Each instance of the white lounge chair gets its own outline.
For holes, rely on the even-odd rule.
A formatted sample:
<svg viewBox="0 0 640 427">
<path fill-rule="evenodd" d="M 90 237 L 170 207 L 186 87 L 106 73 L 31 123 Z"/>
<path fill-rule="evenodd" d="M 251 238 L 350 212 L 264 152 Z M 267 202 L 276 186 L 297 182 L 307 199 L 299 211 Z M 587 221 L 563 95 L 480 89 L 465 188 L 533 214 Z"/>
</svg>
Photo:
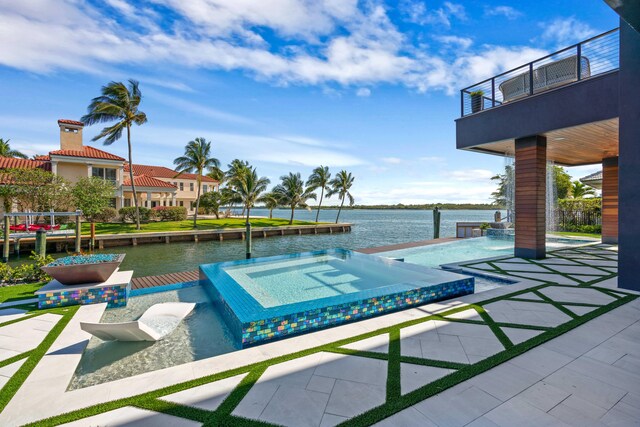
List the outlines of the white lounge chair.
<svg viewBox="0 0 640 427">
<path fill-rule="evenodd" d="M 105 341 L 157 341 L 163 338 L 172 332 L 184 318 L 190 314 L 196 305 L 195 303 L 169 302 L 156 304 L 146 310 L 140 318 L 135 321 L 116 323 L 97 323 L 81 322 L 80 326 L 82 330 Z"/>
</svg>

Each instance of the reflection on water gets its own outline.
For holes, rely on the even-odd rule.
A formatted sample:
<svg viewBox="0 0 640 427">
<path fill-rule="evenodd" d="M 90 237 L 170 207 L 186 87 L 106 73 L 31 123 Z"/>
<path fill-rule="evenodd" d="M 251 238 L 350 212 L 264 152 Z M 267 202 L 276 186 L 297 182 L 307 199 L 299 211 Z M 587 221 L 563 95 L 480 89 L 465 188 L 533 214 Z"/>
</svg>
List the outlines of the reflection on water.
<svg viewBox="0 0 640 427">
<path fill-rule="evenodd" d="M 184 289 L 140 296 L 130 298 L 127 307 L 106 310 L 101 321 L 106 323 L 130 321 L 139 318 L 145 310 L 154 304 L 162 302 L 197 302 L 196 308 L 174 331 L 163 340 L 155 342 L 106 342 L 92 337 L 68 388 L 75 389 L 136 375 L 230 352 L 239 348 L 234 342 L 233 336 L 218 313 L 214 310 L 213 305 L 203 289 L 199 285 Z"/>
</svg>

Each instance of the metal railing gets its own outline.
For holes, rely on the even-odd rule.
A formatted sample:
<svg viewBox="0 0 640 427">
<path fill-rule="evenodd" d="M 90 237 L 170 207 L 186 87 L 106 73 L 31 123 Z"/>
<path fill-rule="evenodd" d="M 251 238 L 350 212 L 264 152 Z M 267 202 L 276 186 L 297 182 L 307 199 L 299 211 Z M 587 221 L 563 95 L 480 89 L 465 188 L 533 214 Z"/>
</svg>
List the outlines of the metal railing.
<svg viewBox="0 0 640 427">
<path fill-rule="evenodd" d="M 461 117 L 496 107 L 552 89 L 596 76 L 619 68 L 619 29 L 616 28 L 511 70 L 505 72 L 461 90 Z"/>
</svg>

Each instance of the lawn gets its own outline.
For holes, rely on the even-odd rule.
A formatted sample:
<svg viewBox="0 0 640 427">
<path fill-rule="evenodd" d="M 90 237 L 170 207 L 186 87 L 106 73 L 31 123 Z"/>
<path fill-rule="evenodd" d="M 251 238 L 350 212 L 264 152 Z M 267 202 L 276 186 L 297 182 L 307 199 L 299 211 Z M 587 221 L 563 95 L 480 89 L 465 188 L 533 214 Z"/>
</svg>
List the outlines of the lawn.
<svg viewBox="0 0 640 427">
<path fill-rule="evenodd" d="M 25 299 L 34 298 L 34 292 L 38 290 L 44 283 L 28 283 L 30 284 L 25 284 L 6 286 L 0 287 L 0 303 L 12 301 Z"/>
<path fill-rule="evenodd" d="M 193 230 L 193 220 L 178 221 L 152 222 L 141 225 L 141 230 L 136 230 L 135 224 L 125 223 L 96 223 L 96 234 L 116 234 L 129 233 L 152 232 L 181 231 L 189 231 Z M 245 228 L 245 218 L 222 218 L 220 219 L 199 219 L 197 229 L 200 230 L 211 230 L 229 228 Z M 252 227 L 264 227 L 285 226 L 289 226 L 289 220 L 278 218 L 271 219 L 265 218 L 256 218 L 251 220 Z M 90 223 L 82 223 L 82 234 L 89 234 L 90 227 Z M 317 223 L 311 222 L 294 220 L 293 225 L 314 225 Z"/>
<path fill-rule="evenodd" d="M 590 238 L 601 239 L 601 234 L 590 233 L 570 232 L 553 232 L 552 234 L 561 236 L 574 237 L 586 237 Z"/>
</svg>

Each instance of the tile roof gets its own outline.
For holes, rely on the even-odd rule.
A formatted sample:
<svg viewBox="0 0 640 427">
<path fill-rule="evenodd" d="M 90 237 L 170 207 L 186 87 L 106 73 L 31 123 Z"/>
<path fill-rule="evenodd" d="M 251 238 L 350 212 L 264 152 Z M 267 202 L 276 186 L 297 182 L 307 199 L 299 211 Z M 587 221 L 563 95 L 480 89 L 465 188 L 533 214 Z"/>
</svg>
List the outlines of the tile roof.
<svg viewBox="0 0 640 427">
<path fill-rule="evenodd" d="M 58 124 L 68 124 L 78 126 L 84 126 L 84 124 L 83 122 L 66 119 L 59 119 L 58 122 Z"/>
<path fill-rule="evenodd" d="M 50 156 L 48 155 L 35 155 L 33 158 L 33 160 L 46 161 L 50 161 Z"/>
<path fill-rule="evenodd" d="M 178 176 L 178 172 L 169 168 L 162 166 L 143 165 L 137 164 L 133 164 L 133 168 L 134 174 L 150 176 L 158 178 L 179 179 L 197 179 L 197 174 L 183 173 Z M 202 176 L 202 182 L 207 182 L 216 183 L 217 181 L 207 176 Z M 126 163 L 124 168 L 127 173 L 129 170 L 129 165 Z"/>
<path fill-rule="evenodd" d="M 584 177 L 580 178 L 580 181 L 584 182 L 585 181 L 591 181 L 600 180 L 600 182 L 603 178 L 602 173 L 602 171 L 598 171 L 598 172 L 593 173 Z"/>
<path fill-rule="evenodd" d="M 61 150 L 51 151 L 49 154 L 51 155 L 73 157 L 88 158 L 109 160 L 124 161 L 126 160 L 123 158 L 107 152 L 90 146 L 83 146 L 81 150 Z"/>
<path fill-rule="evenodd" d="M 4 157 L 0 156 L 0 169 L 30 169 L 41 168 L 48 171 L 52 170 L 49 161 L 24 159 L 8 157 Z"/>
<path fill-rule="evenodd" d="M 167 182 L 163 181 L 144 175 L 138 175 L 134 177 L 134 182 L 136 186 L 143 187 L 154 188 L 158 188 L 177 189 L 174 185 Z M 127 187 L 131 187 L 131 181 L 129 177 L 125 177 L 123 181 L 123 186 Z"/>
</svg>

